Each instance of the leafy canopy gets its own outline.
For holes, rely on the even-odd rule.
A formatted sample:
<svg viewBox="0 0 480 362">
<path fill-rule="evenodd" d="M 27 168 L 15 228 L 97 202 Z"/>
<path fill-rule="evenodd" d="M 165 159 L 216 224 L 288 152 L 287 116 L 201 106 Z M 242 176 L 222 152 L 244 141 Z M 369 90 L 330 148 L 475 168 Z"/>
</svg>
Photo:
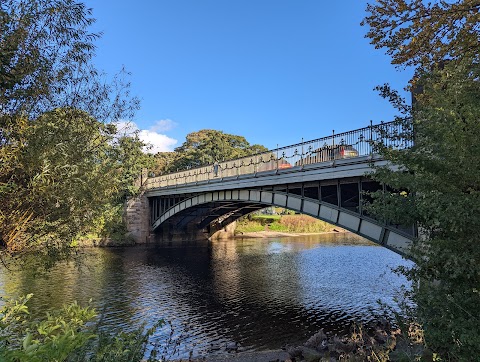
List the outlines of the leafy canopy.
<svg viewBox="0 0 480 362">
<path fill-rule="evenodd" d="M 76 235 L 112 224 L 112 218 L 118 218 L 113 224 L 121 224 L 120 204 L 126 196 L 134 194 L 133 181 L 141 168 L 148 165 L 148 158 L 140 151 L 144 145 L 136 136 L 118 137 L 114 124 L 118 121 L 131 118 L 138 107 L 138 100 L 130 95 L 124 71 L 109 82 L 91 63 L 95 48 L 94 42 L 98 35 L 90 32 L 89 28 L 94 22 L 90 10 L 82 3 L 71 0 L 6 0 L 0 2 L 0 195 L 0 245 L 10 253 L 34 249 L 58 257 L 57 251 L 66 250 Z"/>
<path fill-rule="evenodd" d="M 197 167 L 204 165 L 247 156 L 253 154 L 267 151 L 266 147 L 259 145 L 251 145 L 244 137 L 225 133 L 217 130 L 204 129 L 197 132 L 189 133 L 186 137 L 186 141 L 180 146 L 176 148 L 174 153 L 161 153 L 156 156 L 157 161 L 157 165 L 164 165 L 163 171 L 160 167 L 159 172 L 170 172 Z"/>
<path fill-rule="evenodd" d="M 480 2 L 468 0 L 449 2 L 443 1 L 425 2 L 417 0 L 381 0 L 367 7 L 369 14 L 362 23 L 371 26 L 367 36 L 377 48 L 386 48 L 394 64 L 416 67 L 416 74 L 411 83 L 417 91 L 414 107 L 408 105 L 387 85 L 378 88 L 382 96 L 388 99 L 399 111 L 397 122 L 402 123 L 407 132 L 401 135 L 390 135 L 390 137 L 407 137 L 415 142 L 411 149 L 400 151 L 377 145 L 380 152 L 386 159 L 403 167 L 396 171 L 386 168 L 378 168 L 373 177 L 389 186 L 389 192 L 376 192 L 371 211 L 392 223 L 409 224 L 416 222 L 419 228 L 419 237 L 412 250 L 416 263 L 412 270 L 402 270 L 412 281 L 413 290 L 410 296 L 417 306 L 412 315 L 424 326 L 426 345 L 447 360 L 469 360 L 480 355 L 480 336 L 478 310 L 480 302 L 480 245 L 479 241 L 480 229 L 480 149 L 480 117 L 479 14 Z"/>
<path fill-rule="evenodd" d="M 428 2 L 421 0 L 379 0 L 372 4 L 367 4 L 367 14 L 361 25 L 369 25 L 367 36 L 376 49 L 386 48 L 386 53 L 391 56 L 393 64 L 413 67 L 430 65 L 442 62 L 446 59 L 460 59 L 466 56 L 472 57 L 475 62 L 479 62 L 478 51 L 480 43 L 479 25 L 480 17 L 480 1 L 476 0 L 447 1 L 439 0 Z"/>
</svg>

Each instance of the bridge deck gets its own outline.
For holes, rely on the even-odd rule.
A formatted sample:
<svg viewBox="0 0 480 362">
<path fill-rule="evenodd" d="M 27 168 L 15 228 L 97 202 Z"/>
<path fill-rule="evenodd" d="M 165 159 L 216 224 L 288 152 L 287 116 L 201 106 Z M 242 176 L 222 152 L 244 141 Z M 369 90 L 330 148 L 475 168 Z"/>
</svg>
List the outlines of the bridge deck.
<svg viewBox="0 0 480 362">
<path fill-rule="evenodd" d="M 213 164 L 162 176 L 148 179 L 145 185 L 145 195 L 150 199 L 150 222 L 153 230 L 162 230 L 164 238 L 171 238 L 174 233 L 201 230 L 209 235 L 249 212 L 273 205 L 297 211 L 343 227 L 403 255 L 407 254 L 411 242 L 414 238 L 414 227 L 391 226 L 372 218 L 363 210 L 364 192 L 384 188 L 367 177 L 377 166 L 394 167 L 378 156 L 373 155 L 373 143 L 381 138 L 384 131 L 392 128 L 393 124 L 383 124 L 303 143 L 236 160 Z M 406 147 L 406 143 L 400 142 L 389 146 L 401 149 Z"/>
</svg>

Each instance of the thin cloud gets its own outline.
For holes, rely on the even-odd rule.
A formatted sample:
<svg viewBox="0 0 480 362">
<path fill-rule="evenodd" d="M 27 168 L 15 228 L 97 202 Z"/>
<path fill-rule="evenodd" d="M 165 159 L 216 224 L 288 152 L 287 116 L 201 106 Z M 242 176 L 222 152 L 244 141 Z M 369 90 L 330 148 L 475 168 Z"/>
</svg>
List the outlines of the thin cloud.
<svg viewBox="0 0 480 362">
<path fill-rule="evenodd" d="M 143 150 L 144 152 L 154 154 L 161 152 L 166 152 L 173 151 L 174 146 L 177 144 L 177 140 L 160 133 L 159 132 L 173 128 L 177 124 L 170 120 L 161 120 L 148 130 L 141 130 L 133 121 L 121 121 L 116 123 L 117 129 L 117 133 L 122 136 L 127 136 L 132 135 L 137 132 L 140 139 L 142 141 L 147 145 Z"/>
<path fill-rule="evenodd" d="M 165 119 L 157 121 L 156 121 L 154 125 L 150 128 L 150 131 L 159 132 L 165 132 L 170 130 L 174 128 L 178 125 L 177 123 L 169 119 Z"/>
<path fill-rule="evenodd" d="M 128 136 L 132 135 L 138 130 L 138 126 L 133 122 L 129 121 L 119 121 L 115 123 L 115 125 L 117 130 L 117 134 L 121 136 Z"/>
</svg>

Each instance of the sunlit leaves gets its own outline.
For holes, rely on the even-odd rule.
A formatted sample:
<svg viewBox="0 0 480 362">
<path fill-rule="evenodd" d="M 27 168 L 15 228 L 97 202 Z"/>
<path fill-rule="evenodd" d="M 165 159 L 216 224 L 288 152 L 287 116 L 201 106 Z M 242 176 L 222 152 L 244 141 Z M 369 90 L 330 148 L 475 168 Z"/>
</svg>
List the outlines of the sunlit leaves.
<svg viewBox="0 0 480 362">
<path fill-rule="evenodd" d="M 251 145 L 244 137 L 235 135 L 227 134 L 221 131 L 204 129 L 197 132 L 189 133 L 186 137 L 186 141 L 174 150 L 177 154 L 172 163 L 169 167 L 169 171 L 174 171 L 177 169 L 186 169 L 242 157 L 255 153 L 267 151 L 266 148 L 260 145 Z"/>
<path fill-rule="evenodd" d="M 413 123 L 414 147 L 401 151 L 378 147 L 385 158 L 402 167 L 397 171 L 381 167 L 373 177 L 389 186 L 386 192 L 377 192 L 374 196 L 376 200 L 371 211 L 391 223 L 408 224 L 416 222 L 419 229 L 419 237 L 412 252 L 418 262 L 414 268 L 406 273 L 414 283 L 414 299 L 417 304 L 417 316 L 424 326 L 426 339 L 431 348 L 445 356 L 456 360 L 479 354 L 478 311 L 480 296 L 474 291 L 480 283 L 480 242 L 480 141 L 480 66 L 466 57 L 426 72 L 419 72 L 418 81 L 422 83 L 423 93 L 417 95 L 417 103 L 410 112 L 398 118 L 398 122 Z M 394 104 L 398 101 L 396 94 L 384 88 L 382 94 L 392 100 Z"/>
<path fill-rule="evenodd" d="M 452 2 L 438 0 L 428 3 L 422 0 L 379 0 L 367 6 L 368 15 L 361 24 L 371 27 L 366 36 L 377 49 L 385 48 L 388 55 L 392 56 L 392 63 L 401 66 L 421 66 L 429 69 L 430 65 L 439 63 L 446 59 L 459 59 L 468 54 L 478 60 L 478 50 L 480 42 L 480 2 L 476 0 L 464 0 Z"/>
<path fill-rule="evenodd" d="M 91 228 L 103 212 L 110 207 L 118 211 L 117 203 L 122 201 L 135 176 L 145 164 L 140 156 L 143 143 L 131 137 L 117 143 L 114 122 L 131 118 L 139 106 L 138 100 L 130 95 L 130 89 L 124 70 L 111 81 L 93 66 L 91 61 L 95 50 L 94 40 L 99 36 L 89 30 L 94 21 L 90 10 L 83 3 L 73 0 L 6 0 L 0 2 L 0 176 L 0 245 L 10 252 L 19 252 L 31 249 L 43 252 L 50 260 L 62 258 L 75 236 Z M 130 142 L 133 146 L 125 147 Z"/>
</svg>

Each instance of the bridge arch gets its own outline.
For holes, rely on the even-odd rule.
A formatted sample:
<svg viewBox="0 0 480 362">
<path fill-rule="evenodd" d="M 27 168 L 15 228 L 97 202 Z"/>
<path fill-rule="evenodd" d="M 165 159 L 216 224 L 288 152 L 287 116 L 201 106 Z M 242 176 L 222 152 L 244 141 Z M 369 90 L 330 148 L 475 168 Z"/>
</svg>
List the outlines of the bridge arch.
<svg viewBox="0 0 480 362">
<path fill-rule="evenodd" d="M 175 204 L 153 220 L 151 227 L 154 232 L 167 223 L 173 223 L 177 230 L 195 226 L 197 230 L 203 230 L 204 236 L 209 237 L 214 233 L 234 221 L 250 212 L 270 206 L 275 206 L 285 208 L 308 215 L 332 224 L 337 225 L 402 255 L 407 255 L 412 241 L 412 236 L 406 234 L 399 230 L 350 210 L 318 200 L 305 198 L 296 194 L 255 189 L 238 189 L 199 193 Z"/>
</svg>

